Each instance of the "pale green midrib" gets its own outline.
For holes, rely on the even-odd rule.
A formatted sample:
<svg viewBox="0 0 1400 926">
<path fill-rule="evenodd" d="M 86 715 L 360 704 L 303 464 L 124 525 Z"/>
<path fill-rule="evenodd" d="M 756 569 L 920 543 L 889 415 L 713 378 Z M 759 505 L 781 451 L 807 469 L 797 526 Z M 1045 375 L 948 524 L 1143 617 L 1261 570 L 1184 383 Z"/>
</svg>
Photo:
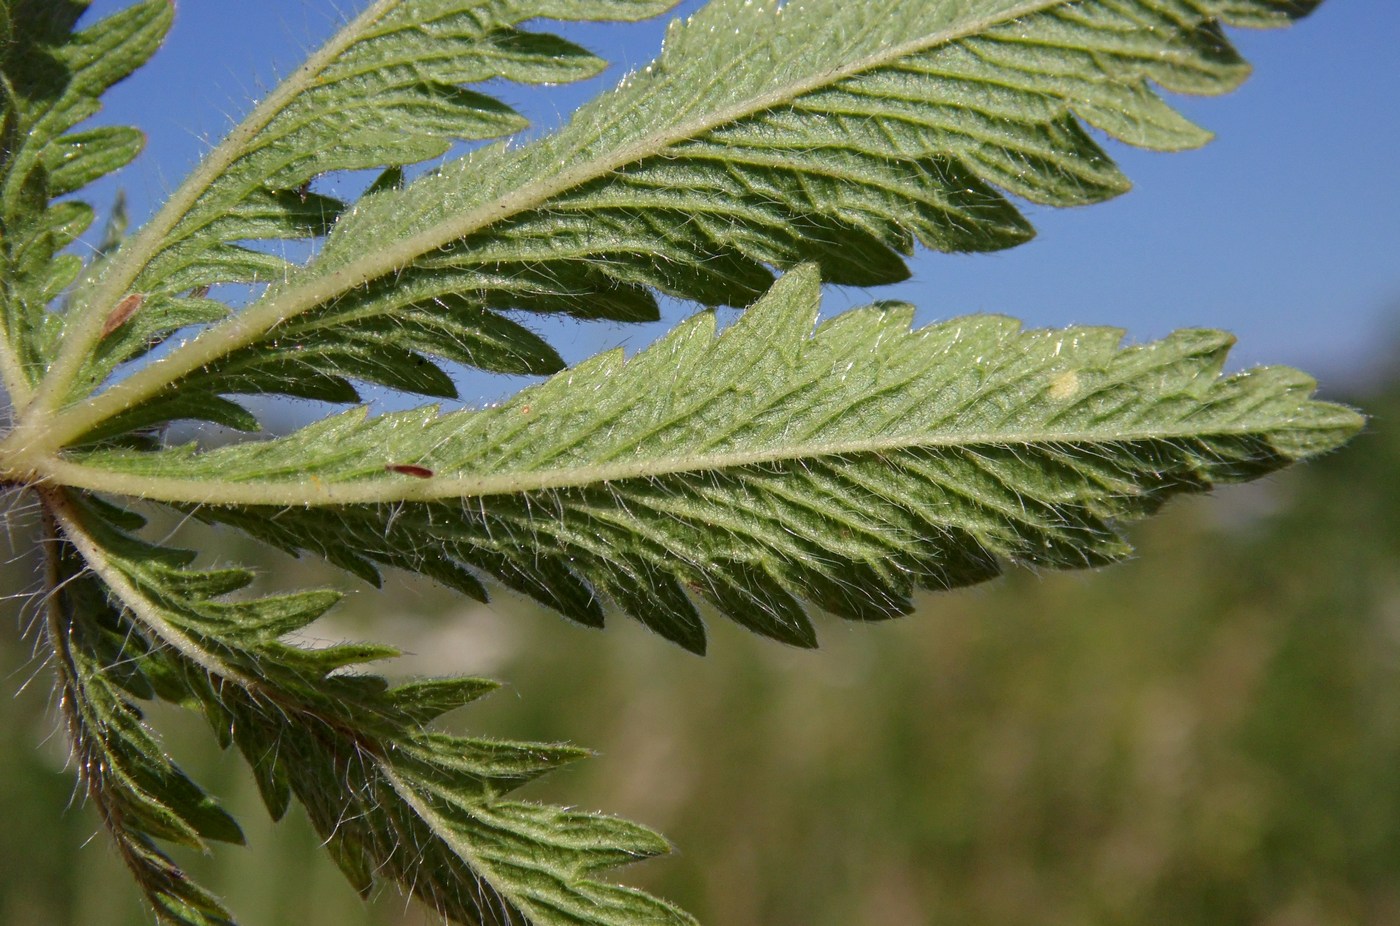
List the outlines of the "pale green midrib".
<svg viewBox="0 0 1400 926">
<path fill-rule="evenodd" d="M 109 563 L 102 548 L 89 537 L 78 522 L 69 503 L 59 492 L 47 492 L 49 507 L 65 538 L 73 544 L 89 567 L 118 597 L 127 610 L 161 640 L 209 674 L 236 684 L 255 696 L 265 690 L 265 686 L 219 659 L 168 622 L 131 583 L 123 573 Z M 375 761 L 392 786 L 439 837 L 443 839 L 476 871 L 489 873 L 491 869 L 470 852 L 469 848 L 449 839 L 450 834 L 442 832 L 430 808 L 423 805 L 382 756 L 376 756 Z"/>
<path fill-rule="evenodd" d="M 518 911 L 527 909 L 512 892 L 508 890 L 491 865 L 477 854 L 468 843 L 440 821 L 440 814 L 420 797 L 415 789 L 401 777 L 385 757 L 376 755 L 375 760 L 381 773 L 400 797 L 429 828 L 434 835 L 450 848 L 453 853 L 465 863 L 476 876 L 490 885 L 491 889 L 512 905 Z"/>
<path fill-rule="evenodd" d="M 1219 438 L 1263 437 L 1289 430 L 1328 429 L 1327 421 L 1310 428 L 1294 418 L 1265 423 L 1243 423 L 1233 427 L 1158 429 L 1129 432 L 1035 432 L 1019 434 L 905 435 L 873 440 L 802 444 L 754 451 L 652 458 L 625 462 L 490 475 L 440 475 L 425 479 L 408 476 L 378 476 L 365 480 L 326 483 L 314 474 L 299 476 L 296 482 L 278 480 L 235 482 L 129 473 L 54 458 L 35 468 L 37 478 L 71 487 L 178 504 L 236 506 L 308 507 L 440 501 L 569 489 L 631 480 L 744 469 L 762 465 L 911 451 L 1020 447 L 1074 447 Z M 400 462 L 387 447 L 385 465 Z"/>
<path fill-rule="evenodd" d="M 82 365 L 101 338 L 101 325 L 94 323 L 98 313 L 106 311 L 125 295 L 132 283 L 169 244 L 168 235 L 233 163 L 248 153 L 248 144 L 310 85 L 345 50 L 360 40 L 360 31 L 405 0 L 379 0 L 334 36 L 256 107 L 190 175 L 154 217 L 115 256 L 80 314 L 67 320 L 62 346 L 56 359 L 24 413 L 39 420 L 49 415 L 65 398 Z"/>
<path fill-rule="evenodd" d="M 60 595 L 51 592 L 44 603 L 48 645 L 58 677 L 60 696 L 60 713 L 64 720 L 70 749 L 77 761 L 86 761 L 89 750 L 85 742 L 95 738 L 87 719 L 90 710 L 85 705 L 92 700 L 86 696 L 86 680 L 75 659 L 68 617 L 65 613 Z M 122 858 L 139 882 L 141 867 L 132 856 L 128 831 L 106 793 L 99 785 L 102 779 L 100 775 L 87 775 L 84 791 L 98 807 L 102 822 L 114 841 Z M 51 548 L 45 558 L 45 578 L 47 589 L 59 589 L 60 581 L 56 556 Z M 48 516 L 46 520 L 45 545 L 56 544 L 62 530 L 58 517 Z M 86 703 L 82 705 L 76 703 L 80 698 Z"/>
<path fill-rule="evenodd" d="M 100 580 L 116 593 L 124 607 L 162 641 L 211 674 L 224 678 L 252 692 L 261 690 L 259 683 L 223 662 L 169 623 L 120 570 L 110 564 L 104 550 L 84 530 L 72 508 L 71 503 L 58 491 L 44 490 L 47 507 L 61 527 L 65 539 L 73 545 Z"/>
<path fill-rule="evenodd" d="M 769 109 L 809 92 L 929 48 L 940 46 L 986 31 L 996 25 L 1072 3 L 1077 0 L 1027 0 L 998 15 L 975 18 L 961 26 L 893 47 L 839 69 L 834 69 L 726 109 L 673 126 L 670 132 L 662 133 L 524 187 L 469 212 L 454 221 L 441 223 L 353 264 L 333 270 L 308 283 L 270 295 L 167 357 L 148 365 L 91 400 L 51 415 L 47 427 L 32 426 L 25 436 L 28 446 L 42 453 L 55 450 L 112 417 L 151 398 L 174 381 L 258 340 L 267 331 L 356 287 L 406 267 L 418 257 L 546 202 L 549 198 L 719 126 Z M 0 449 L 10 449 L 8 440 Z"/>
</svg>

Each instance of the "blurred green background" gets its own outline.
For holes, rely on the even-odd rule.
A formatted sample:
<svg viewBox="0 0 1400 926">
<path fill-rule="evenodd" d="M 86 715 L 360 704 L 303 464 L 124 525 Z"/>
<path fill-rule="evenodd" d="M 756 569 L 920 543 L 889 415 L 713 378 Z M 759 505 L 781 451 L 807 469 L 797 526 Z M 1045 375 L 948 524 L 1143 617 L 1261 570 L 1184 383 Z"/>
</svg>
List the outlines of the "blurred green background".
<svg viewBox="0 0 1400 926">
<path fill-rule="evenodd" d="M 1140 558 L 1093 574 L 1016 574 L 981 588 L 924 598 L 918 615 L 879 627 L 823 622 L 823 650 L 794 652 L 715 622 L 710 657 L 698 660 L 620 620 L 606 634 L 576 628 L 509 597 L 482 608 L 417 583 L 357 592 L 317 633 L 327 639 L 388 638 L 413 653 L 391 672 L 491 674 L 510 687 L 450 718 L 465 729 L 500 736 L 581 742 L 602 754 L 527 789 L 527 795 L 625 815 L 659 828 L 678 844 L 679 854 L 623 872 L 624 878 L 676 900 L 711 926 L 986 926 L 1082 924 L 1400 924 L 1400 427 L 1400 375 L 1350 400 L 1373 416 L 1372 427 L 1343 452 L 1270 480 L 1171 505 L 1163 516 L 1133 530 Z M 0 646 L 0 924 L 116 926 L 149 922 L 93 815 L 75 798 L 49 700 L 49 674 L 13 630 L 24 622 L 22 598 L 10 599 Z M 272 827 L 235 756 L 219 754 L 198 721 L 161 707 L 151 713 L 172 753 L 203 783 L 229 798 L 250 842 L 185 862 L 251 926 L 435 923 L 389 893 L 364 910 L 298 817 Z M 318 563 L 263 560 L 281 583 L 338 581 Z M 32 583 L 31 565 L 21 558 L 6 565 L 0 587 L 18 592 Z M 232 536 L 220 538 L 220 557 L 245 562 L 255 555 Z"/>
</svg>

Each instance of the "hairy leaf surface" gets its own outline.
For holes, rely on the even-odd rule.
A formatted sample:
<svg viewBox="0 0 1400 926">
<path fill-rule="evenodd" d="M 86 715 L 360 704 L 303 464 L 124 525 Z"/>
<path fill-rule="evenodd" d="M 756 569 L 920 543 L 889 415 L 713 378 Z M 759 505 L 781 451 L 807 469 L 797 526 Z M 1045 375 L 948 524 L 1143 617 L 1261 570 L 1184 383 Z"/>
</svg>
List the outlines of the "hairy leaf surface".
<svg viewBox="0 0 1400 926">
<path fill-rule="evenodd" d="M 88 564 L 73 547 L 55 542 L 50 552 L 50 571 L 57 590 L 48 603 L 48 637 L 55 649 L 59 702 L 84 789 L 149 904 L 164 923 L 198 926 L 233 926 L 233 919 L 217 899 L 187 877 L 156 842 L 158 838 L 202 850 L 206 839 L 243 842 L 238 824 L 172 762 L 145 723 L 135 700 L 155 694 L 147 672 L 158 659 L 144 637 L 134 634 L 101 580 L 87 570 Z"/>
<path fill-rule="evenodd" d="M 311 650 L 282 640 L 321 616 L 340 596 L 316 591 L 274 597 L 229 599 L 254 578 L 245 569 L 192 569 L 193 554 L 152 545 L 126 532 L 140 521 L 101 502 L 79 496 L 54 502 L 70 567 L 83 562 L 97 574 L 76 580 L 77 593 L 98 597 L 79 606 L 83 621 L 101 620 L 100 644 L 77 651 L 66 634 L 75 670 L 65 676 L 64 698 L 88 774 L 102 776 L 89 787 L 133 872 L 163 921 L 202 926 L 232 922 L 215 900 L 189 882 L 155 845 L 155 837 L 199 846 L 201 837 L 241 840 L 237 826 L 171 765 L 141 724 L 133 698 L 158 696 L 202 710 L 224 745 L 236 745 L 250 764 L 270 813 L 281 818 L 293 796 L 301 802 L 332 855 L 356 888 L 367 895 L 377 882 L 393 882 L 459 924 L 533 923 L 543 926 L 683 926 L 694 921 L 677 909 L 639 891 L 594 880 L 605 869 L 669 852 L 665 840 L 628 821 L 507 799 L 508 792 L 587 753 L 567 746 L 475 739 L 432 732 L 424 724 L 491 691 L 496 684 L 477 678 L 425 680 L 394 687 L 378 676 L 344 671 L 397 653 L 391 648 L 346 644 Z"/>
<path fill-rule="evenodd" d="M 1009 318 L 975 315 L 910 332 L 911 306 L 877 304 L 811 328 L 819 303 L 819 273 L 810 266 L 790 274 L 718 338 L 713 314 L 701 314 L 632 360 L 606 353 L 493 409 L 440 415 L 432 408 L 368 418 L 362 409 L 319 422 L 287 438 L 202 452 L 189 448 L 157 454 L 106 452 L 85 455 L 63 478 L 175 502 L 197 503 L 199 517 L 233 524 L 288 551 L 311 551 L 372 580 L 379 564 L 414 569 L 477 596 L 482 571 L 586 624 L 602 624 L 604 598 L 688 649 L 702 649 L 705 637 L 692 595 L 759 633 L 802 646 L 816 641 L 799 599 L 850 619 L 873 620 L 907 612 L 915 588 L 948 588 L 988 579 L 1008 561 L 1059 569 L 1104 564 L 1130 552 L 1116 526 L 1151 512 L 1168 496 L 1252 478 L 1337 446 L 1360 426 L 1350 409 L 1311 400 L 1312 379 L 1283 367 L 1218 376 L 1232 339 L 1216 331 L 1183 331 L 1154 344 L 1122 349 L 1118 329 L 1023 330 Z"/>
<path fill-rule="evenodd" d="M 656 291 L 709 304 L 747 305 L 773 281 L 771 269 L 819 260 L 827 280 L 866 286 L 904 279 L 914 243 L 949 251 L 990 251 L 1024 242 L 1033 230 L 1005 194 L 1061 207 L 1103 200 L 1127 189 L 1127 182 L 1085 128 L 1085 123 L 1132 144 L 1171 150 L 1199 145 L 1209 137 L 1169 107 L 1153 88 L 1215 94 L 1235 87 L 1249 71 L 1222 34 L 1222 24 L 1280 25 L 1317 4 L 1248 0 L 881 0 L 877 2 L 716 0 L 685 22 L 673 24 L 660 59 L 575 115 L 563 131 L 528 146 L 488 146 L 401 189 L 386 188 L 358 203 L 336 226 L 321 256 L 273 287 L 229 328 L 212 332 L 158 372 L 138 373 L 81 418 L 154 400 L 171 378 L 192 374 L 179 388 L 214 393 L 230 388 L 222 358 L 254 344 L 257 355 L 284 358 L 301 343 L 281 335 L 288 319 L 342 312 L 393 312 L 376 280 L 408 281 L 421 304 L 435 299 L 470 300 L 480 312 L 506 307 L 618 318 L 654 318 Z M 265 392 L 288 389 L 284 365 L 260 378 Z"/>
<path fill-rule="evenodd" d="M 315 209 L 302 209 L 306 193 L 287 196 L 326 172 L 408 165 L 442 155 L 454 141 L 490 138 L 518 131 L 526 121 L 502 102 L 462 86 L 499 77 L 527 83 L 558 83 L 591 76 L 603 67 L 603 61 L 557 37 L 516 28 L 522 21 L 552 14 L 564 18 L 636 17 L 656 14 L 672 4 L 650 0 L 574 6 L 529 0 L 377 0 L 273 93 L 214 156 L 228 166 L 207 183 L 130 286 L 140 292 L 176 291 L 211 283 L 281 278 L 286 265 L 249 275 L 238 240 L 323 235 L 338 210 L 331 201 L 319 200 Z"/>
<path fill-rule="evenodd" d="M 71 131 L 99 110 L 101 93 L 136 70 L 156 49 L 170 26 L 172 10 L 168 0 L 145 0 L 76 33 L 72 31 L 89 0 L 16 0 L 5 3 L 0 41 L 0 225 L 0 367 L 6 386 L 17 400 L 23 400 L 45 370 L 60 320 L 48 311 L 49 304 L 78 277 L 84 266 L 79 256 L 61 253 L 92 223 L 93 209 L 81 202 L 52 200 L 79 190 L 131 161 L 144 145 L 144 135 L 132 128 L 112 126 L 85 131 Z"/>
<path fill-rule="evenodd" d="M 1281 5 L 1143 0 L 840 3 L 818 0 L 785 3 L 720 0 L 671 30 L 660 59 L 578 114 L 562 133 L 522 150 L 494 146 L 358 210 L 329 241 L 326 257 L 306 272 L 313 278 L 363 255 L 369 242 L 396 241 L 411 265 L 490 288 L 493 274 L 538 280 L 535 305 L 551 293 L 624 289 L 641 301 L 648 287 L 710 304 L 748 304 L 772 282 L 768 268 L 817 258 L 831 281 L 865 285 L 902 280 L 913 243 L 954 251 L 993 250 L 1025 241 L 1032 230 L 998 189 L 1044 204 L 1071 205 L 1102 200 L 1127 189 L 1127 182 L 1081 126 L 1081 120 L 1133 145 L 1172 150 L 1199 145 L 1209 137 L 1162 102 L 1151 85 L 1192 93 L 1218 93 L 1235 87 L 1248 71 L 1219 31 L 1221 19 L 1270 12 L 1275 23 L 1286 19 Z M 434 247 L 456 240 L 452 251 L 408 253 L 431 242 Z"/>
<path fill-rule="evenodd" d="M 191 318 L 186 293 L 218 284 L 280 281 L 292 271 L 288 260 L 248 242 L 324 237 L 344 205 L 309 191 L 310 183 L 326 172 L 400 167 L 444 155 L 454 142 L 492 138 L 523 129 L 526 120 L 498 99 L 462 86 L 498 78 L 527 83 L 561 83 L 594 75 L 606 63 L 556 35 L 519 28 L 522 22 L 542 17 L 562 19 L 636 19 L 665 11 L 675 0 L 603 0 L 578 4 L 538 0 L 375 0 L 259 105 L 176 192 L 159 215 L 112 261 L 88 301 L 96 312 L 133 292 L 145 296 L 150 323 L 173 329 L 210 319 Z M 294 395 L 341 400 L 357 398 L 346 377 L 382 382 L 373 372 L 387 366 L 368 359 L 350 332 L 325 349 L 280 332 L 281 359 L 267 350 L 235 372 L 223 371 L 216 388 L 231 392 L 276 392 L 275 382 Z M 506 323 L 492 320 L 458 335 L 467 347 L 450 345 L 437 355 L 452 359 L 474 347 L 486 369 L 537 373 L 536 365 L 483 345 Z M 405 310 L 394 315 L 391 324 L 420 346 L 435 343 L 444 326 Z M 387 386 L 442 395 L 446 377 L 434 366 L 428 380 L 392 376 Z M 88 364 L 76 384 L 80 395 L 102 382 L 114 363 Z M 91 329 L 73 336 L 68 362 L 80 362 L 78 351 L 91 346 Z M 251 364 L 263 375 L 245 390 L 243 375 Z M 121 362 L 140 355 L 141 351 L 110 351 Z M 322 381 L 309 391 L 295 385 L 304 377 Z M 338 316 L 322 320 L 321 328 L 342 320 Z M 397 306 L 380 307 L 381 317 Z"/>
</svg>

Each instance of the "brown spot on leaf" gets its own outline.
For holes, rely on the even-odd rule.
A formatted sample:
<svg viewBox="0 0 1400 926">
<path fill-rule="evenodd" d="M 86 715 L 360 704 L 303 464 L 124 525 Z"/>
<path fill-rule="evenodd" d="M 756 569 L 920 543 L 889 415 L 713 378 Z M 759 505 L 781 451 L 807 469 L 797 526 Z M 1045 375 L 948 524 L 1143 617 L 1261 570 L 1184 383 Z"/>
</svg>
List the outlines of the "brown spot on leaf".
<svg viewBox="0 0 1400 926">
<path fill-rule="evenodd" d="M 142 308 L 145 298 L 145 294 L 133 293 L 123 298 L 111 311 L 104 322 L 101 332 L 101 337 L 106 338 L 122 326 Z"/>
<path fill-rule="evenodd" d="M 412 464 L 387 464 L 385 470 L 391 472 L 423 479 L 432 478 L 435 474 L 433 470 L 423 466 Z"/>
</svg>

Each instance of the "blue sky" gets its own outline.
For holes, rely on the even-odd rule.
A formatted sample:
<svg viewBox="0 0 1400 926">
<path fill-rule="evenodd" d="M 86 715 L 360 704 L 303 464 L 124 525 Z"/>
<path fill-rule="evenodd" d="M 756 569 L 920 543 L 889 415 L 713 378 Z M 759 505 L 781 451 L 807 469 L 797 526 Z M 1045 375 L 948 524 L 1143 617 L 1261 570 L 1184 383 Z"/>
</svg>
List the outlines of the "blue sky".
<svg viewBox="0 0 1400 926">
<path fill-rule="evenodd" d="M 833 291 L 827 301 L 833 309 L 896 297 L 917 304 L 925 321 L 971 312 L 1001 312 L 1035 325 L 1106 324 L 1126 328 L 1131 341 L 1147 340 L 1182 326 L 1222 327 L 1240 338 L 1232 367 L 1281 362 L 1304 367 L 1332 386 L 1357 382 L 1400 345 L 1400 182 L 1395 165 L 1400 143 L 1400 6 L 1395 0 L 1332 0 L 1293 30 L 1236 33 L 1237 43 L 1257 70 L 1241 91 L 1222 98 L 1175 98 L 1176 104 L 1219 137 L 1202 151 L 1166 155 L 1107 145 L 1137 187 L 1113 202 L 1074 210 L 1028 209 L 1041 235 L 1028 245 L 995 255 L 919 254 L 911 281 L 889 289 Z M 150 138 L 147 153 L 119 177 L 137 219 L 146 217 L 235 118 L 366 0 L 177 0 L 177 22 L 165 47 L 147 68 L 109 94 L 102 121 L 140 125 Z M 537 90 L 505 85 L 495 91 L 543 125 L 556 124 L 577 102 L 613 83 L 624 68 L 645 65 L 658 48 L 664 19 L 645 24 L 569 26 L 559 30 L 616 63 L 606 75 L 587 84 Z M 572 361 L 612 344 L 640 347 L 661 330 L 573 324 L 550 336 Z M 95 0 L 91 16 L 103 15 L 127 4 L 125 0 Z M 667 324 L 690 310 L 674 306 Z M 678 11 L 692 11 L 702 4 L 687 0 Z"/>
</svg>

